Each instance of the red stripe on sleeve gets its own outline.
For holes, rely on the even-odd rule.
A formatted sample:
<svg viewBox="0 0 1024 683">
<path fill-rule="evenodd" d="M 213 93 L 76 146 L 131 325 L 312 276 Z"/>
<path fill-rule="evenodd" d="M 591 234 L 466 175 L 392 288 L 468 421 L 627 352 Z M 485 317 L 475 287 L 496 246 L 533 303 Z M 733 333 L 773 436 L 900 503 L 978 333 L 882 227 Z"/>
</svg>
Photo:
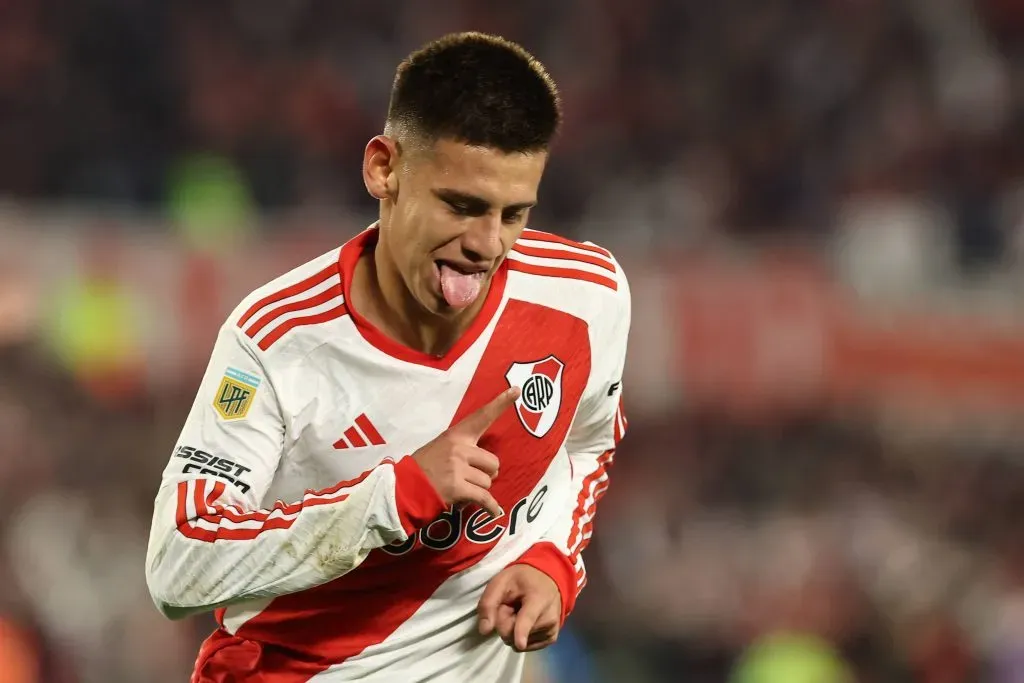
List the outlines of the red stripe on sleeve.
<svg viewBox="0 0 1024 683">
<path fill-rule="evenodd" d="M 612 461 L 614 454 L 614 449 L 609 449 L 598 458 L 598 468 L 584 479 L 573 516 L 572 531 L 567 546 L 574 555 L 578 555 L 586 545 L 582 538 L 583 529 L 581 523 L 585 516 L 593 514 L 593 505 L 588 505 L 588 500 L 592 492 L 596 490 L 599 480 L 606 475 L 606 465 Z"/>
<path fill-rule="evenodd" d="M 626 419 L 623 403 L 623 398 L 620 396 L 619 402 L 616 411 L 614 421 L 614 442 L 616 447 L 625 435 L 628 422 Z"/>
<path fill-rule="evenodd" d="M 209 507 L 212 507 L 225 491 L 226 485 L 224 482 L 219 481 L 215 483 L 207 497 L 206 502 Z"/>
<path fill-rule="evenodd" d="M 605 494 L 608 488 L 607 481 L 604 484 L 597 487 L 594 492 L 594 500 L 586 509 L 581 516 L 586 521 L 580 530 L 579 539 L 579 547 L 573 550 L 573 558 L 578 557 L 589 543 L 589 538 L 588 534 L 592 535 L 594 524 L 594 517 L 596 514 L 597 504 Z"/>
<path fill-rule="evenodd" d="M 554 580 L 558 586 L 562 600 L 562 622 L 571 613 L 577 596 L 586 583 L 585 567 L 580 567 L 579 556 L 589 542 L 588 534 L 592 533 L 593 521 L 597 503 L 607 490 L 606 468 L 613 458 L 614 450 L 608 450 L 599 457 L 597 469 L 584 479 L 573 516 L 572 529 L 568 545 L 569 553 L 568 557 L 552 543 L 542 542 L 533 545 L 515 564 L 527 564 L 542 571 Z M 590 501 L 591 494 L 595 500 Z"/>
<path fill-rule="evenodd" d="M 513 251 L 529 256 L 548 258 L 585 263 L 600 267 L 615 274 L 616 269 L 613 263 L 603 258 L 588 254 L 583 254 L 554 249 L 539 248 L 526 245 L 517 244 L 513 247 Z"/>
<path fill-rule="evenodd" d="M 338 268 L 336 264 L 332 264 L 315 274 L 297 283 L 265 297 L 253 304 L 239 320 L 237 325 L 242 328 L 249 320 L 253 316 L 264 307 L 289 297 L 297 295 L 312 288 L 328 279 L 333 275 L 338 274 Z"/>
<path fill-rule="evenodd" d="M 188 538 L 212 543 L 218 540 L 253 540 L 266 531 L 290 528 L 301 511 L 314 507 L 342 502 L 348 497 L 347 489 L 360 483 L 377 468 L 372 468 L 356 478 L 319 491 L 308 490 L 301 501 L 288 504 L 279 501 L 270 510 L 260 509 L 247 512 L 236 506 L 211 505 L 224 491 L 224 482 L 214 482 L 209 498 L 205 494 L 206 480 L 201 479 L 188 482 L 180 482 L 178 486 L 178 501 L 176 513 L 176 524 L 178 531 Z M 189 519 L 187 508 L 190 485 L 198 516 Z M 199 520 L 217 526 L 215 530 L 195 524 Z M 393 461 L 385 460 L 382 464 L 393 465 Z"/>
<path fill-rule="evenodd" d="M 294 318 L 282 323 L 275 328 L 257 344 L 264 352 L 274 343 L 292 329 L 299 326 L 318 324 L 339 318 L 343 316 L 347 313 L 347 308 L 342 304 L 332 309 L 316 314 Z"/>
<path fill-rule="evenodd" d="M 189 483 L 184 481 L 178 483 L 177 490 L 177 495 L 176 516 L 175 520 L 176 526 L 180 529 L 188 522 L 189 518 L 187 511 L 187 502 Z"/>
<path fill-rule="evenodd" d="M 246 329 L 245 333 L 248 337 L 252 338 L 273 321 L 289 313 L 301 310 L 309 309 L 327 302 L 342 295 L 342 290 L 340 282 L 314 296 L 288 303 L 277 307 L 267 312 Z"/>
<path fill-rule="evenodd" d="M 193 501 L 197 517 L 202 517 L 208 514 L 209 510 L 206 504 L 205 487 L 206 481 L 202 479 L 193 482 Z"/>
<path fill-rule="evenodd" d="M 608 258 L 613 257 L 609 251 L 598 246 L 574 241 L 561 236 L 545 232 L 527 229 L 523 231 L 522 238 L 526 239 L 556 243 L 577 248 L 599 254 Z"/>
<path fill-rule="evenodd" d="M 617 291 L 618 283 L 614 279 L 590 272 L 576 269 L 537 265 L 508 258 L 507 263 L 510 270 L 536 275 L 591 282 Z"/>
</svg>

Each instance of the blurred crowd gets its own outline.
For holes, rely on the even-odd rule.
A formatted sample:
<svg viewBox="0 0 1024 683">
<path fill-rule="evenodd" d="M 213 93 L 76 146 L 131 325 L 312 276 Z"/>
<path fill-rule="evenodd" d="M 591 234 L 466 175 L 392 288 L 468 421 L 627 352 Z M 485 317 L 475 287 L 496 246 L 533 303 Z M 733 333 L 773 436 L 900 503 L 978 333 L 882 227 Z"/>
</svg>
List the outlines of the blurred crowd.
<svg viewBox="0 0 1024 683">
<path fill-rule="evenodd" d="M 381 128 L 394 66 L 409 50 L 444 32 L 469 28 L 503 33 L 541 56 L 561 86 L 567 119 L 546 177 L 535 226 L 629 250 L 637 263 L 661 258 L 663 248 L 740 250 L 780 239 L 823 248 L 845 284 L 881 303 L 979 281 L 987 292 L 1024 289 L 1016 262 L 1024 253 L 1024 4 L 1016 0 L 632 0 L 391 2 L 304 0 L 5 0 L 0 12 L 0 196 L 31 206 L 126 206 L 184 228 L 183 237 L 204 239 L 206 227 L 236 224 L 253 240 L 269 239 L 260 219 L 277 211 L 335 209 L 372 216 L 358 171 L 363 146 Z M 591 582 L 561 643 L 534 663 L 530 683 L 690 681 L 694 683 L 1021 683 L 1024 679 L 1024 546 L 1015 524 L 1024 512 L 1024 472 L 1011 445 L 949 440 L 912 440 L 847 407 L 822 405 L 762 421 L 683 403 L 679 408 L 633 412 L 589 555 Z M 169 683 L 187 680 L 199 641 L 213 628 L 208 616 L 171 623 L 156 614 L 146 591 L 142 566 L 155 486 L 196 389 L 194 372 L 156 391 L 130 376 L 84 383 L 57 350 L 31 339 L 0 342 L 0 683 Z M 0 284 L 20 256 L 0 243 Z M 665 320 L 641 320 L 632 333 L 639 340 Z M 103 271 L 105 242 L 89 258 Z"/>
<path fill-rule="evenodd" d="M 634 426 L 630 441 L 621 456 L 619 474 L 601 512 L 603 523 L 592 559 L 599 559 L 604 588 L 586 601 L 586 630 L 628 670 L 617 681 L 849 681 L 887 683 L 1016 682 L 1024 678 L 1024 547 L 1015 521 L 1024 510 L 1024 475 L 1014 450 L 915 440 L 871 426 L 853 411 L 820 409 L 769 422 L 737 419 L 696 411 Z"/>
<path fill-rule="evenodd" d="M 815 239 L 850 221 L 891 222 L 947 230 L 958 261 L 968 270 L 998 262 L 1021 242 L 1024 160 L 1024 5 L 1013 0 L 737 0 L 732 2 L 573 0 L 555 3 L 530 0 L 499 6 L 465 0 L 424 3 L 308 0 L 146 0 L 8 0 L 0 10 L 0 194 L 50 200 L 57 198 L 175 207 L 215 196 L 235 207 L 280 208 L 339 205 L 370 208 L 358 170 L 362 147 L 381 128 L 394 66 L 409 50 L 446 31 L 470 28 L 507 34 L 541 56 L 561 85 L 566 114 L 564 132 L 545 182 L 541 216 L 549 225 L 636 241 L 700 241 L 723 232 L 755 237 L 797 234 Z M 874 196 L 868 216 L 850 215 L 849 198 Z"/>
</svg>

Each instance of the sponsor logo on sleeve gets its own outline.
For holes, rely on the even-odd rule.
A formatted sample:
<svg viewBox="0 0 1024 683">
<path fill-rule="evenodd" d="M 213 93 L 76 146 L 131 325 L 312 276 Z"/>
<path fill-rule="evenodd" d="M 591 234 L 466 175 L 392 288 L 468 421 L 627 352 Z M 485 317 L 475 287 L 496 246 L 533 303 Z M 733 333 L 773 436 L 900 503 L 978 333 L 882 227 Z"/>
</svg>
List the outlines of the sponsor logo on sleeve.
<svg viewBox="0 0 1024 683">
<path fill-rule="evenodd" d="M 257 390 L 262 380 L 258 377 L 234 368 L 229 367 L 222 379 L 213 402 L 214 407 L 224 420 L 232 420 L 244 418 L 248 413 Z"/>
<path fill-rule="evenodd" d="M 216 456 L 206 451 L 189 446 L 180 446 L 175 452 L 175 457 L 188 461 L 182 469 L 183 474 L 195 473 L 204 476 L 211 476 L 226 480 L 241 489 L 242 493 L 247 493 L 251 486 L 241 478 L 252 471 L 247 467 L 222 457 Z"/>
</svg>

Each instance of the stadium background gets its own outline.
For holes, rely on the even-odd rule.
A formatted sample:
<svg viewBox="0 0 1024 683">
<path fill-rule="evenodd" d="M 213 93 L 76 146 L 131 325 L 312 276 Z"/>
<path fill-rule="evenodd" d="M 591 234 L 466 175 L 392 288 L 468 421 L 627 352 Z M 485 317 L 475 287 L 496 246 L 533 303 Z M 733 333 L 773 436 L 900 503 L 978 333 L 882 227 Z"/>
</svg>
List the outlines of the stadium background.
<svg viewBox="0 0 1024 683">
<path fill-rule="evenodd" d="M 591 581 L 560 645 L 532 662 L 531 681 L 814 683 L 1012 683 L 1024 681 L 1024 476 L 1020 462 L 1024 403 L 1024 274 L 1024 4 L 1016 0 L 632 0 L 380 2 L 325 0 L 6 0 L 0 4 L 0 681 L 4 683 L 184 682 L 209 620 L 166 622 L 148 601 L 142 567 L 152 497 L 221 321 L 242 295 L 267 278 L 345 240 L 373 220 L 358 171 L 362 146 L 380 127 L 394 65 L 411 49 L 443 32 L 468 28 L 502 33 L 539 54 L 562 86 L 567 124 L 547 175 L 532 226 L 600 243 L 618 254 L 633 282 L 634 320 L 625 392 L 631 428 L 617 459 L 590 552 Z"/>
</svg>

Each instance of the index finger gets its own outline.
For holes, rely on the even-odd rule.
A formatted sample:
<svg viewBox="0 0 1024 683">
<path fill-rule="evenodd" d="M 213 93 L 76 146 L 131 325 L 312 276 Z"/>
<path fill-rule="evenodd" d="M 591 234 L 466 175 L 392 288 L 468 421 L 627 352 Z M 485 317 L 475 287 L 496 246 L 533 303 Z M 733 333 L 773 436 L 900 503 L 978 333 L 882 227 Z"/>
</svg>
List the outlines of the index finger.
<svg viewBox="0 0 1024 683">
<path fill-rule="evenodd" d="M 488 403 L 469 415 L 449 430 L 449 433 L 454 433 L 471 438 L 475 444 L 488 428 L 506 411 L 513 405 L 520 395 L 520 389 L 514 386 L 505 390 Z"/>
<path fill-rule="evenodd" d="M 543 601 L 535 597 L 531 599 L 528 597 L 516 615 L 514 626 L 513 644 L 518 651 L 525 652 L 529 644 L 529 638 L 534 629 L 534 627 L 544 611 L 545 605 Z"/>
</svg>

